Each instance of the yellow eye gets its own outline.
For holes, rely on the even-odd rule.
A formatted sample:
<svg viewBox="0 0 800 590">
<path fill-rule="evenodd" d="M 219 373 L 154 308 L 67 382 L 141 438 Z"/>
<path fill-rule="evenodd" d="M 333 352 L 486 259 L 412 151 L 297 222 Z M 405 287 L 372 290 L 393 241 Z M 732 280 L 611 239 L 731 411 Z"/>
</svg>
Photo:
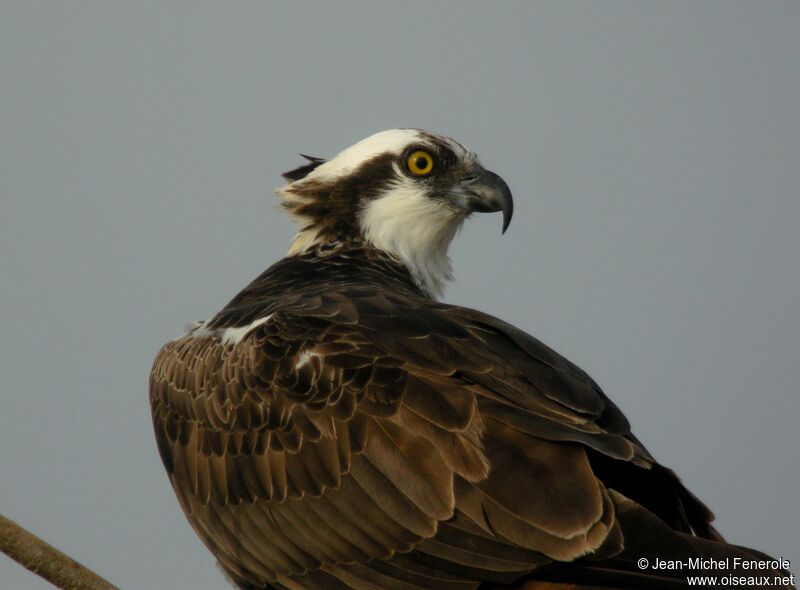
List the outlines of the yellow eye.
<svg viewBox="0 0 800 590">
<path fill-rule="evenodd" d="M 430 174 L 434 167 L 434 161 L 432 155 L 426 151 L 422 150 L 415 150 L 407 157 L 406 164 L 409 171 L 416 176 L 424 176 Z"/>
</svg>

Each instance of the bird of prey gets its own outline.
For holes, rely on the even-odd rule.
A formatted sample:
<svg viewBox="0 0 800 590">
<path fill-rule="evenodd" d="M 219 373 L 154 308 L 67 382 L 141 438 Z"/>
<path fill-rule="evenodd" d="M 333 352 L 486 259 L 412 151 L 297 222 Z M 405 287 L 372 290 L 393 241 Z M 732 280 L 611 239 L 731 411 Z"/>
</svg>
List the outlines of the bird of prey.
<svg viewBox="0 0 800 590">
<path fill-rule="evenodd" d="M 158 448 L 177 498 L 190 523 L 232 582 L 241 589 L 434 589 L 513 588 L 562 590 L 582 588 L 680 588 L 687 582 L 685 571 L 641 569 L 638 559 L 769 559 L 760 552 L 727 544 L 711 525 L 712 514 L 669 469 L 659 464 L 632 433 L 624 415 L 585 372 L 525 332 L 488 314 L 438 301 L 452 272 L 447 249 L 465 219 L 475 212 L 502 212 L 504 232 L 513 216 L 512 194 L 501 177 L 483 167 L 474 153 L 453 139 L 417 129 L 394 129 L 374 134 L 327 160 L 307 157 L 308 163 L 283 175 L 287 182 L 278 192 L 280 202 L 300 228 L 286 256 L 263 272 L 208 321 L 196 323 L 157 353 L 150 379 L 150 400 Z"/>
</svg>

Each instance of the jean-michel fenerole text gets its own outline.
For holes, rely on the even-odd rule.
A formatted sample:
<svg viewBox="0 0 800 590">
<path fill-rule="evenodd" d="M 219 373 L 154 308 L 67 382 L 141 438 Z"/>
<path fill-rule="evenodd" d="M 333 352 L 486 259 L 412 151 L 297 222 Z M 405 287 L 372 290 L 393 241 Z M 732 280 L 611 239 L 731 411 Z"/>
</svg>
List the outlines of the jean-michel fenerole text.
<svg viewBox="0 0 800 590">
<path fill-rule="evenodd" d="M 744 570 L 753 571 L 776 570 L 788 570 L 791 565 L 788 559 L 781 558 L 770 560 L 748 560 L 737 557 L 730 557 L 719 559 L 697 557 L 684 560 L 670 560 L 657 558 L 651 562 L 651 569 L 658 570 Z"/>
</svg>

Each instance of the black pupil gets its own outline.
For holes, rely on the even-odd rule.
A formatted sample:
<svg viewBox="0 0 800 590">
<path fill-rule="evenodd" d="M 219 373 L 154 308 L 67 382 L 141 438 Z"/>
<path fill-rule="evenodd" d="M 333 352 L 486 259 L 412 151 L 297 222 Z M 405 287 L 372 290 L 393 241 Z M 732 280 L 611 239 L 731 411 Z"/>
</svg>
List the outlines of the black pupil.
<svg viewBox="0 0 800 590">
<path fill-rule="evenodd" d="M 420 169 L 423 170 L 427 168 L 428 164 L 428 160 L 427 158 L 423 156 L 424 157 L 418 157 L 415 162 L 416 166 Z"/>
</svg>

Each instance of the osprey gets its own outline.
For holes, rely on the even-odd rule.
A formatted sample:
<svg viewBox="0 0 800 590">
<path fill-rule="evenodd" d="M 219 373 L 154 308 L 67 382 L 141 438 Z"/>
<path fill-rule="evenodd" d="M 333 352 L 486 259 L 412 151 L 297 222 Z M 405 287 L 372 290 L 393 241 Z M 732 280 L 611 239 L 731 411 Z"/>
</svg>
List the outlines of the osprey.
<svg viewBox="0 0 800 590">
<path fill-rule="evenodd" d="M 684 585 L 687 572 L 640 568 L 636 560 L 740 557 L 749 560 L 767 559 L 760 552 L 727 545 L 711 525 L 712 514 L 666 467 L 659 465 L 631 432 L 627 419 L 586 373 L 528 334 L 488 314 L 436 301 L 451 273 L 447 248 L 465 219 L 474 212 L 502 212 L 504 232 L 514 212 L 511 191 L 499 176 L 483 167 L 474 153 L 452 139 L 421 130 L 397 128 L 370 136 L 328 160 L 306 157 L 309 163 L 283 175 L 288 182 L 278 193 L 283 206 L 300 227 L 287 256 L 261 274 L 209 320 L 197 323 L 158 353 L 150 378 L 150 399 L 158 448 L 176 495 L 190 523 L 232 581 L 241 589 L 416 589 L 461 590 L 476 588 L 672 588 Z"/>
</svg>

